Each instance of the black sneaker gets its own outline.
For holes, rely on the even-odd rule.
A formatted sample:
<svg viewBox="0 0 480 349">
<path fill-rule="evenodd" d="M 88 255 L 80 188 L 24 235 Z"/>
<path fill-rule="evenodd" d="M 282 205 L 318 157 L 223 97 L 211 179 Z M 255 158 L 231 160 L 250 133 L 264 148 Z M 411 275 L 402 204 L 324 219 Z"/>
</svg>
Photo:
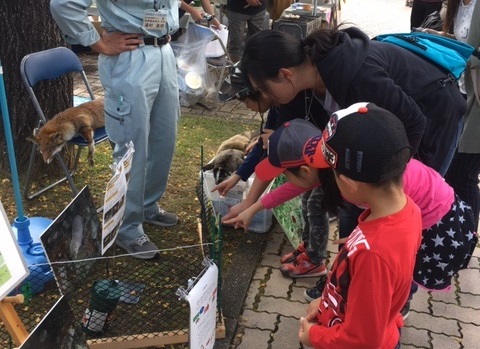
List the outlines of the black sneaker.
<svg viewBox="0 0 480 349">
<path fill-rule="evenodd" d="M 407 301 L 403 307 L 400 311 L 401 314 L 403 318 L 403 320 L 406 320 L 408 318 L 410 311 L 410 301 Z"/>
<path fill-rule="evenodd" d="M 304 296 L 307 301 L 310 302 L 321 297 L 324 288 L 326 283 L 327 277 L 326 275 L 322 275 L 317 282 L 315 287 L 313 287 L 304 291 Z"/>
</svg>

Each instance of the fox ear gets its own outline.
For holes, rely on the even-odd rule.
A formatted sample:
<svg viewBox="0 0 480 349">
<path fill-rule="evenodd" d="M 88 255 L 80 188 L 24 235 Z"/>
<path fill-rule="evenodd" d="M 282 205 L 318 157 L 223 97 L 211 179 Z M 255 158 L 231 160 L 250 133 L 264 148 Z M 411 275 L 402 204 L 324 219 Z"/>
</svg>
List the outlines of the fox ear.
<svg viewBox="0 0 480 349">
<path fill-rule="evenodd" d="M 64 143 L 61 132 L 56 132 L 52 134 L 51 137 L 50 137 L 54 144 L 55 144 L 59 145 Z"/>
</svg>

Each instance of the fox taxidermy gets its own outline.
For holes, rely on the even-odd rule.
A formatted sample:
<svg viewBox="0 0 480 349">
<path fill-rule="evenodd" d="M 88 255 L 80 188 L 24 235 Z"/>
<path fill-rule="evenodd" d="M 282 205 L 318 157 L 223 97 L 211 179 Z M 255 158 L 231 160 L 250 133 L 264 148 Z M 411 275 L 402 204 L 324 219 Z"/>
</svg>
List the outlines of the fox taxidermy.
<svg viewBox="0 0 480 349">
<path fill-rule="evenodd" d="M 88 142 L 88 160 L 91 166 L 94 164 L 93 156 L 94 150 L 94 129 L 105 126 L 104 115 L 104 104 L 103 99 L 95 99 L 75 107 L 71 107 L 56 115 L 45 123 L 45 125 L 39 129 L 35 129 L 32 141 L 37 144 L 44 160 L 47 164 L 51 162 L 55 154 L 59 152 L 73 137 L 80 135 Z"/>
<path fill-rule="evenodd" d="M 258 132 L 247 131 L 243 133 L 235 135 L 221 143 L 213 159 L 208 162 L 203 168 L 204 171 L 208 170 L 212 170 L 217 185 L 234 173 L 243 162 L 247 151 L 247 146 L 256 139 L 258 139 Z"/>
</svg>

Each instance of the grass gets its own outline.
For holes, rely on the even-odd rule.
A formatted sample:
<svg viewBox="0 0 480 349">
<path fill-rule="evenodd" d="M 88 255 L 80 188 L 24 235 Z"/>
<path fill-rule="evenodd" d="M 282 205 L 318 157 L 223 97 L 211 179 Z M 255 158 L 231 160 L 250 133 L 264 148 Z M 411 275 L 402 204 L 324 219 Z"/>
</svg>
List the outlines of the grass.
<svg viewBox="0 0 480 349">
<path fill-rule="evenodd" d="M 147 224 L 143 225 L 146 232 L 160 249 L 199 244 L 197 221 L 200 211 L 200 204 L 197 197 L 196 189 L 200 167 L 202 162 L 201 149 L 202 145 L 205 163 L 212 158 L 221 142 L 235 134 L 258 128 L 255 122 L 239 119 L 237 123 L 230 120 L 183 115 L 179 124 L 176 149 L 166 192 L 161 202 L 162 207 L 179 215 L 182 222 L 177 226 L 169 229 L 163 229 Z M 142 261 L 130 257 L 117 263 L 113 269 L 120 276 L 134 276 L 136 270 L 149 277 L 154 276 L 156 281 L 162 279 L 163 284 L 154 286 L 162 292 L 178 287 L 178 282 L 182 282 L 182 272 L 193 276 L 193 271 L 187 267 L 190 249 L 163 252 L 159 261 Z M 81 157 L 80 170 L 73 177 L 78 188 L 88 185 L 96 207 L 102 206 L 105 186 L 111 175 L 110 165 L 112 161 L 111 149 L 107 141 L 96 147 L 95 164 L 92 168 L 86 161 L 86 150 Z M 57 217 L 73 198 L 69 187 L 66 183 L 58 186 L 39 197 L 32 200 L 23 200 L 24 215 L 31 217 L 39 216 L 53 219 Z M 30 318 L 24 322 L 29 331 L 42 318 L 44 309 L 40 309 L 42 305 L 48 309 L 47 300 L 56 298 L 57 291 L 54 285 L 43 301 L 37 299 L 20 312 L 29 313 Z M 227 272 L 237 245 L 238 238 L 242 231 L 225 228 L 222 259 L 223 273 Z M 7 178 L 0 182 L 0 199 L 11 221 L 19 215 L 14 200 L 11 180 Z M 161 302 L 161 296 L 159 306 L 166 319 L 174 320 L 175 308 Z M 88 285 L 86 284 L 82 295 L 83 299 L 78 300 L 80 313 L 84 309 L 88 296 Z M 153 294 L 144 293 L 145 302 L 158 298 Z M 21 175 L 20 184 L 24 184 L 24 179 Z M 119 249 L 118 254 L 125 253 Z M 151 304 L 147 306 L 151 312 Z M 40 304 L 38 309 L 34 304 Z M 40 178 L 40 182 L 46 179 Z"/>
</svg>

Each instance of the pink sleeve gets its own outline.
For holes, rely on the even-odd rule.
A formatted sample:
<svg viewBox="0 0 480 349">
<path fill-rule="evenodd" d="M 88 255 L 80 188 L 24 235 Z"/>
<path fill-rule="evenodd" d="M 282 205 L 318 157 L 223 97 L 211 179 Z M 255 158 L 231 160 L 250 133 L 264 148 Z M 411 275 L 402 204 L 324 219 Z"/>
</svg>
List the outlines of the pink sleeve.
<svg viewBox="0 0 480 349">
<path fill-rule="evenodd" d="M 280 205 L 298 196 L 303 193 L 313 189 L 317 186 L 306 189 L 295 185 L 290 182 L 287 182 L 260 198 L 261 202 L 265 209 L 270 209 Z"/>
</svg>

